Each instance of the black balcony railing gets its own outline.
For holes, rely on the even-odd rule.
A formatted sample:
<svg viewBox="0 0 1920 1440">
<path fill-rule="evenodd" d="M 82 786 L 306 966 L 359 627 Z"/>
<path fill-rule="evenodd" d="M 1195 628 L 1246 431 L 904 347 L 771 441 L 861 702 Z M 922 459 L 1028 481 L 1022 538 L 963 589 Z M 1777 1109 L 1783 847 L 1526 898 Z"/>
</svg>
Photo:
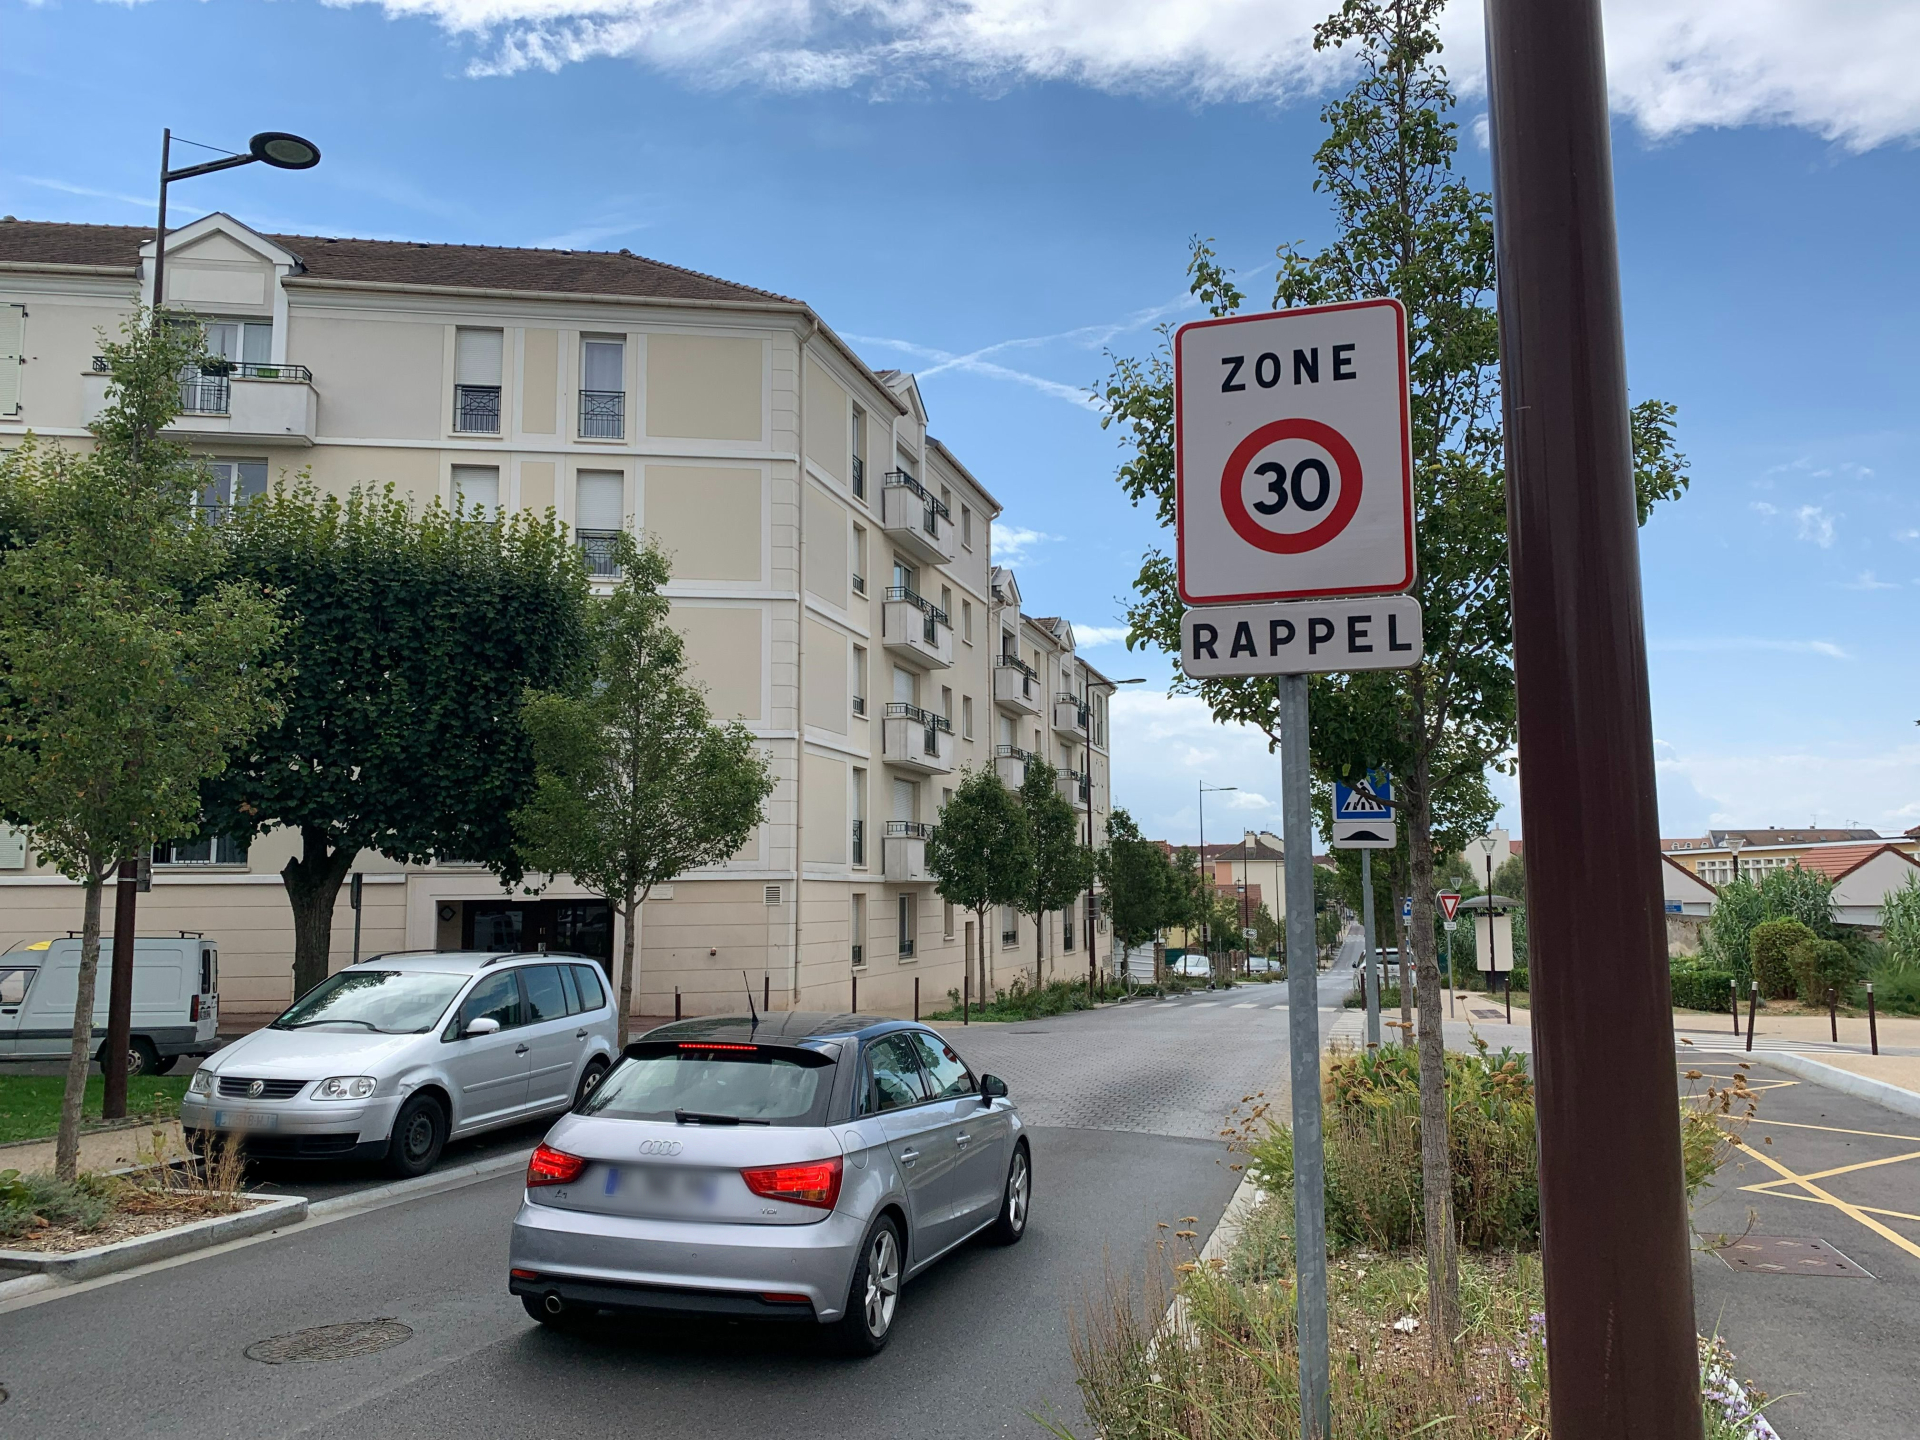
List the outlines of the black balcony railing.
<svg viewBox="0 0 1920 1440">
<path fill-rule="evenodd" d="M 855 694 L 852 698 L 852 713 L 857 716 L 865 716 L 867 712 L 866 697 Z"/>
<path fill-rule="evenodd" d="M 930 494 L 917 479 L 904 471 L 894 470 L 885 473 L 884 486 L 889 489 L 900 489 L 917 497 L 922 504 L 921 529 L 937 540 L 941 538 L 940 521 L 951 523 L 951 515 L 947 505 Z"/>
<path fill-rule="evenodd" d="M 579 430 L 581 438 L 620 439 L 624 437 L 624 391 L 584 390 L 580 391 Z"/>
<path fill-rule="evenodd" d="M 864 965 L 864 945 L 854 943 L 851 947 L 851 962 L 853 966 L 858 967 Z"/>
<path fill-rule="evenodd" d="M 1009 654 L 1003 653 L 997 657 L 996 662 L 999 666 L 1017 671 L 1031 680 L 1038 680 L 1037 672 L 1016 656 Z"/>
<path fill-rule="evenodd" d="M 864 822 L 858 818 L 851 822 L 851 864 L 856 867 L 865 866 L 864 833 Z"/>
<path fill-rule="evenodd" d="M 574 534 L 576 542 L 586 562 L 589 575 L 596 578 L 618 577 L 622 572 L 615 557 L 615 545 L 619 531 L 576 530 Z"/>
<path fill-rule="evenodd" d="M 496 434 L 500 432 L 500 406 L 501 390 L 500 386 L 455 385 L 455 431 L 461 433 Z"/>
<path fill-rule="evenodd" d="M 888 702 L 883 709 L 886 718 L 907 718 L 930 729 L 952 734 L 952 723 L 943 715 L 906 702 Z"/>
<path fill-rule="evenodd" d="M 215 356 L 183 371 L 183 380 L 204 378 L 225 380 L 234 378 L 265 380 L 280 380 L 312 383 L 312 374 L 308 367 L 300 365 L 234 361 Z M 106 356 L 93 356 L 91 369 L 97 373 L 110 373 L 111 367 Z"/>
<path fill-rule="evenodd" d="M 856 498 L 864 499 L 866 494 L 865 471 L 864 458 L 856 454 L 852 458 L 852 492 Z"/>
<path fill-rule="evenodd" d="M 889 838 L 930 838 L 934 832 L 935 827 L 930 823 L 912 821 L 890 820 L 885 823 L 885 835 Z"/>
<path fill-rule="evenodd" d="M 225 374 L 189 373 L 183 375 L 180 384 L 180 408 L 184 414 L 230 414 L 230 382 Z"/>
<path fill-rule="evenodd" d="M 946 612 L 938 606 L 934 605 L 909 587 L 903 586 L 892 586 L 887 589 L 885 599 L 890 602 L 906 603 L 922 611 L 922 628 L 923 640 L 928 646 L 937 648 L 939 644 L 937 627 L 943 625 L 951 627 L 951 622 Z"/>
<path fill-rule="evenodd" d="M 1056 696 L 1056 703 L 1074 707 L 1074 728 L 1085 730 L 1089 725 L 1089 707 L 1077 696 L 1070 693 L 1063 693 Z"/>
<path fill-rule="evenodd" d="M 904 958 L 911 958 L 915 953 L 915 941 L 909 937 L 902 937 L 899 942 L 898 954 Z"/>
<path fill-rule="evenodd" d="M 1003 929 L 1001 933 L 1001 943 L 1005 946 L 1011 946 L 1018 943 L 1018 930 L 1005 930 Z"/>
</svg>

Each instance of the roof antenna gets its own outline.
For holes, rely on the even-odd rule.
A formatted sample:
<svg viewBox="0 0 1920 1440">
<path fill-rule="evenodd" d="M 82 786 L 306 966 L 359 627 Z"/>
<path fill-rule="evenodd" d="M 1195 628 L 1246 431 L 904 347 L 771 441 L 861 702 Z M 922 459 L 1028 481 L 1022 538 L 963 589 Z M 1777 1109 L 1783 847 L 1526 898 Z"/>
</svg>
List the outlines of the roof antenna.
<svg viewBox="0 0 1920 1440">
<path fill-rule="evenodd" d="M 757 1030 L 757 1011 L 752 1000 L 750 983 L 746 971 L 742 968 L 743 985 L 749 1006 L 751 1021 L 751 1029 Z"/>
</svg>

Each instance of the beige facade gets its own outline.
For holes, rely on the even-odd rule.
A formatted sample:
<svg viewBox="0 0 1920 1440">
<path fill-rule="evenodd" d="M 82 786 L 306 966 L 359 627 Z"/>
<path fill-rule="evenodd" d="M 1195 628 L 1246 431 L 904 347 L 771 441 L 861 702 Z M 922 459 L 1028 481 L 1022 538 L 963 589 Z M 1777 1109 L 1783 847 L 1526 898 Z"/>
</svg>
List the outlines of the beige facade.
<svg viewBox="0 0 1920 1440">
<path fill-rule="evenodd" d="M 1021 617 L 1013 576 L 990 563 L 997 500 L 933 435 L 913 376 L 871 370 L 803 303 L 629 256 L 267 236 L 215 214 L 169 235 L 166 302 L 201 316 L 231 372 L 191 383 L 176 430 L 211 460 L 223 502 L 304 470 L 326 491 L 389 482 L 416 504 L 553 511 L 594 555 L 595 534 L 622 528 L 655 536 L 672 553 L 674 613 L 716 715 L 743 719 L 766 749 L 778 781 L 763 824 L 736 857 L 655 891 L 641 920 L 637 1010 L 656 1014 L 741 1009 L 743 984 L 780 1007 L 845 1008 L 857 973 L 862 1011 L 899 1013 L 938 1006 L 958 986 L 971 918 L 942 905 L 925 870 L 925 837 L 964 768 L 994 765 L 1004 718 L 1025 747 L 1089 778 L 1075 797 L 1104 844 L 1109 782 L 1105 681 L 1073 655 L 1070 626 Z M 28 433 L 81 444 L 107 390 L 92 356 L 151 288 L 151 235 L 134 228 L 0 223 L 0 449 Z M 214 840 L 173 854 L 142 903 L 141 930 L 195 929 L 221 940 L 225 1018 L 244 1023 L 271 1016 L 291 997 L 291 918 L 277 875 L 296 842 L 276 831 L 237 855 Z M 579 936 L 619 953 L 604 911 L 564 878 L 529 905 L 474 867 L 403 867 L 366 853 L 361 952 Z M 25 852 L 14 866 L 0 840 L 0 946 L 79 925 L 79 892 Z M 1087 906 L 1051 919 L 1045 954 L 1074 974 L 1086 964 Z M 1035 657 L 1024 693 L 1003 694 L 1002 653 Z M 344 889 L 334 927 L 334 963 L 350 959 L 354 922 Z M 1110 940 L 1096 920 L 1101 968 L 1111 968 Z"/>
</svg>

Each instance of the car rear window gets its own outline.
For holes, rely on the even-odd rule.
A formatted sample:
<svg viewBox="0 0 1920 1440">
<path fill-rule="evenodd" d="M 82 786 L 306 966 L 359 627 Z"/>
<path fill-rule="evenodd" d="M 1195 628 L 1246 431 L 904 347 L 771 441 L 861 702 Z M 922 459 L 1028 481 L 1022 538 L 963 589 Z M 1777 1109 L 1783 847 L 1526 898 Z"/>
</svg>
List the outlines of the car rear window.
<svg viewBox="0 0 1920 1440">
<path fill-rule="evenodd" d="M 822 1125 L 832 1086 L 834 1060 L 825 1054 L 803 1048 L 662 1041 L 635 1044 L 584 1104 L 580 1113 L 608 1118 L 696 1123 L 739 1123 L 781 1126 Z"/>
</svg>

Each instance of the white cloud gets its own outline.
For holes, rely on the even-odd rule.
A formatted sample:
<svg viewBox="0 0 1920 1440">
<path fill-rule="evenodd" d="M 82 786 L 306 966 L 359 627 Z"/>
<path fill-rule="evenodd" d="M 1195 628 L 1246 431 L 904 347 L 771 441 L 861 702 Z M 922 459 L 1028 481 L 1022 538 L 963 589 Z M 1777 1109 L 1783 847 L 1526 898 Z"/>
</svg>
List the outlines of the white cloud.
<svg viewBox="0 0 1920 1440">
<path fill-rule="evenodd" d="M 1792 825 L 1817 822 L 1829 825 L 1856 823 L 1892 834 L 1912 824 L 1916 807 L 1908 798 L 1920 792 L 1920 744 L 1907 744 L 1876 752 L 1837 747 L 1799 751 L 1737 753 L 1714 747 L 1697 754 L 1674 754 L 1657 762 L 1665 807 L 1669 785 L 1678 782 L 1709 808 L 1709 813 L 1690 825 L 1676 817 L 1662 826 L 1670 834 L 1698 833 L 1709 825 Z"/>
<path fill-rule="evenodd" d="M 1820 655 L 1835 659 L 1852 659 L 1852 654 L 1836 643 L 1824 640 L 1795 640 L 1770 637 L 1694 637 L 1652 641 L 1649 647 L 1654 652 L 1681 653 L 1720 653 L 1750 651 L 1766 651 Z"/>
<path fill-rule="evenodd" d="M 1076 642 L 1080 647 L 1123 645 L 1129 628 L 1123 625 L 1113 626 L 1090 625 L 1074 622 L 1072 628 Z"/>
<path fill-rule="evenodd" d="M 1893 538 L 1906 542 L 1920 541 L 1920 528 L 1911 528 L 1906 530 L 1893 532 Z"/>
<path fill-rule="evenodd" d="M 1795 512 L 1797 538 L 1811 542 L 1822 548 L 1831 548 L 1835 537 L 1835 517 L 1820 506 L 1807 505 L 1798 508 Z"/>
<path fill-rule="evenodd" d="M 1894 590 L 1902 587 L 1896 582 L 1888 582 L 1877 579 L 1873 570 L 1864 570 L 1853 582 L 1841 582 L 1841 588 L 1864 591 L 1883 590 Z"/>
<path fill-rule="evenodd" d="M 1280 832 L 1282 819 L 1278 797 L 1281 769 L 1278 756 L 1269 752 L 1265 736 L 1251 727 L 1218 724 L 1198 698 L 1137 687 L 1118 691 L 1110 705 L 1115 803 L 1127 808 L 1146 835 L 1178 844 L 1194 844 L 1199 837 L 1199 784 L 1240 787 L 1235 791 L 1207 793 L 1205 817 L 1209 843 L 1236 836 L 1243 827 Z"/>
<path fill-rule="evenodd" d="M 1778 507 L 1768 502 L 1753 502 L 1750 507 L 1756 512 L 1764 516 L 1771 517 L 1779 513 Z"/>
<path fill-rule="evenodd" d="M 1057 536 L 1041 531 L 1009 524 L 994 525 L 992 535 L 995 564 L 1014 566 L 1031 562 L 1035 548 L 1041 544 L 1057 540 Z"/>
<path fill-rule="evenodd" d="M 332 3 L 378 3 L 391 15 L 422 16 L 488 47 L 474 73 L 545 69 L 602 56 L 626 56 L 710 82 L 796 90 L 868 86 L 882 96 L 937 74 L 987 84 L 1024 80 L 1062 81 L 1109 91 L 1173 91 L 1200 100 L 1291 100 L 1323 88 L 1342 72 L 1341 56 L 1312 50 L 1310 30 L 1332 8 L 1327 0 L 1055 0 L 328 0 Z M 1910 79 L 1920 62 L 1920 10 L 1908 0 L 1607 0 L 1608 67 L 1614 106 L 1655 137 L 1711 126 L 1784 123 L 1860 149 L 1920 133 L 1920 90 Z M 1460 0 L 1444 16 L 1448 68 L 1465 91 L 1478 90 L 1485 67 L 1480 4 Z"/>
<path fill-rule="evenodd" d="M 141 197 L 87 187 L 60 180 L 24 175 L 12 177 L 27 184 L 65 194 L 88 198 L 109 200 L 144 209 L 151 209 L 154 203 L 153 196 Z"/>
</svg>

